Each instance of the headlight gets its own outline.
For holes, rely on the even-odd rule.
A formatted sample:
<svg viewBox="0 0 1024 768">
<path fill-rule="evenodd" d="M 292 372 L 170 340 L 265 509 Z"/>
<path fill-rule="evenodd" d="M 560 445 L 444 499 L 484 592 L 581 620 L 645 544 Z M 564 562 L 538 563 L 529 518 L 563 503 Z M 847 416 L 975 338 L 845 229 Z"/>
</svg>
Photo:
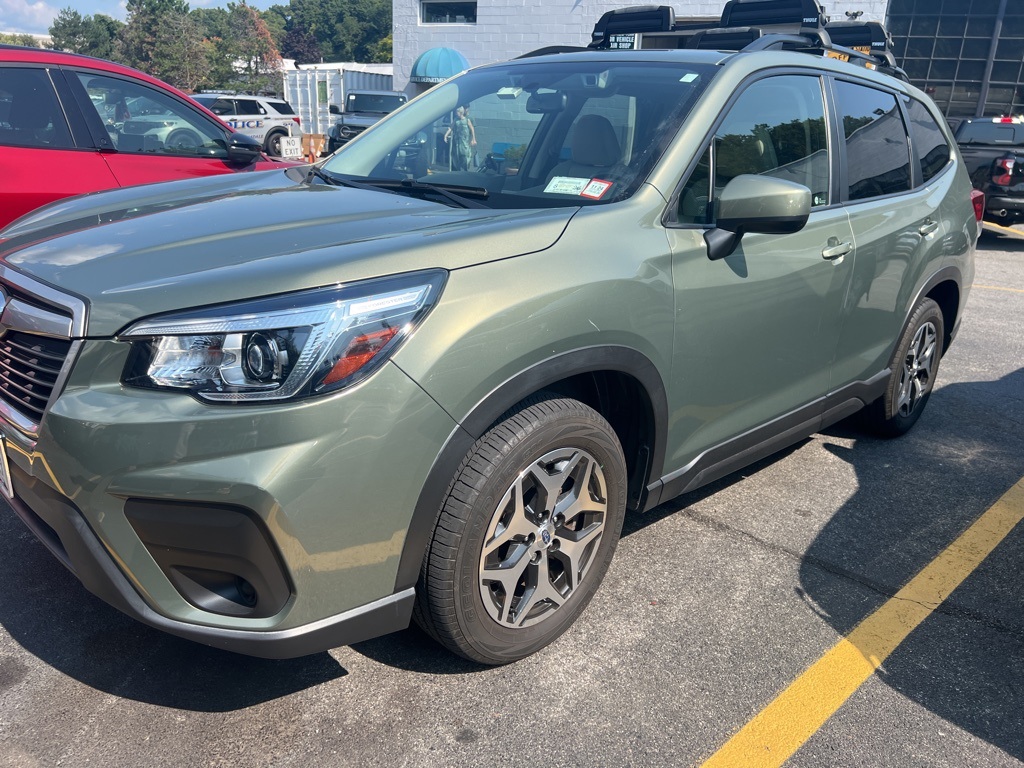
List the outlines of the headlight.
<svg viewBox="0 0 1024 768">
<path fill-rule="evenodd" d="M 122 380 L 126 386 L 186 391 L 206 401 L 241 403 L 277 401 L 327 393 L 351 385 L 373 372 L 388 358 L 437 301 L 447 275 L 443 271 L 429 271 L 267 298 L 241 304 L 225 305 L 145 320 L 128 327 L 118 338 L 133 344 Z"/>
</svg>

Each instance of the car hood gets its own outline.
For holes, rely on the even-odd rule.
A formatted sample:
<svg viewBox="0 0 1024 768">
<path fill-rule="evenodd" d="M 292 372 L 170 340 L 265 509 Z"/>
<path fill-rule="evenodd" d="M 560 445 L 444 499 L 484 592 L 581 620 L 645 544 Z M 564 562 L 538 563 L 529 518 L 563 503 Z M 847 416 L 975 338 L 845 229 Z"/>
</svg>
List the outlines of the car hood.
<svg viewBox="0 0 1024 768">
<path fill-rule="evenodd" d="M 346 113 L 342 120 L 339 121 L 339 125 L 358 126 L 369 127 L 385 117 L 387 113 L 359 112 Z"/>
<path fill-rule="evenodd" d="M 87 336 L 110 336 L 142 316 L 429 268 L 455 269 L 546 249 L 557 240 L 577 208 L 512 211 L 455 208 L 398 194 L 304 183 L 295 170 L 215 177 L 116 190 L 63 200 L 27 216 L 0 232 L 0 260 L 11 267 L 85 301 L 88 307 Z"/>
</svg>

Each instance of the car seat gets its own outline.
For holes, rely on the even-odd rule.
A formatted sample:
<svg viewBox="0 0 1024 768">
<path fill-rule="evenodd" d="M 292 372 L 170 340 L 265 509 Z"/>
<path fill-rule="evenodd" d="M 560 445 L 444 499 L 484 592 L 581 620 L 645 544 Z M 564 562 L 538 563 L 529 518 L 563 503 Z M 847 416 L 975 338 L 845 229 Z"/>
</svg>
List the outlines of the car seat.
<svg viewBox="0 0 1024 768">
<path fill-rule="evenodd" d="M 600 115 L 590 114 L 580 117 L 572 129 L 569 144 L 571 152 L 571 158 L 556 165 L 548 177 L 562 176 L 580 178 L 602 178 L 612 175 L 610 171 L 622 169 L 621 158 L 621 149 L 614 129 L 608 119 Z"/>
</svg>

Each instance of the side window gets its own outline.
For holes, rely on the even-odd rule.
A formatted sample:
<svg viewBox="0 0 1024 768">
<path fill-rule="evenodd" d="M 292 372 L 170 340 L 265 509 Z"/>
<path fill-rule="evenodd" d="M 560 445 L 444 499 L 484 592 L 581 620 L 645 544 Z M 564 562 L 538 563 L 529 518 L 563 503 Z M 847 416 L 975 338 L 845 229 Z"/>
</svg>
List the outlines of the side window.
<svg viewBox="0 0 1024 768">
<path fill-rule="evenodd" d="M 134 82 L 85 73 L 78 73 L 79 78 L 88 93 L 90 100 L 118 151 L 129 153 L 198 156 L 209 158 L 227 158 L 227 152 L 224 134 L 200 115 L 164 93 Z"/>
<path fill-rule="evenodd" d="M 72 148 L 73 142 L 61 108 L 46 70 L 32 68 L 0 67 L 0 144 L 28 147 L 47 148 Z"/>
<path fill-rule="evenodd" d="M 711 150 L 706 152 L 683 187 L 679 198 L 678 219 L 679 223 L 706 224 L 712 223 L 714 206 L 710 204 L 731 180 L 742 174 L 762 174 L 793 181 L 809 188 L 812 194 L 812 206 L 819 207 L 829 204 L 830 168 L 824 101 L 820 79 L 812 76 L 787 75 L 767 78 L 755 82 L 740 95 L 714 136 Z M 714 157 L 714 174 L 711 180 L 711 151 Z"/>
<path fill-rule="evenodd" d="M 216 100 L 210 105 L 207 106 L 213 113 L 219 116 L 229 116 L 235 114 L 235 109 L 232 100 L 220 98 Z"/>
<path fill-rule="evenodd" d="M 267 114 L 266 110 L 259 103 L 254 100 L 248 99 L 236 99 L 235 101 L 237 110 L 235 114 L 242 115 L 246 115 Z"/>
<path fill-rule="evenodd" d="M 848 184 L 847 191 L 849 200 L 861 200 L 910 190 L 910 153 L 906 130 L 897 105 L 896 99 L 892 94 L 845 81 L 836 81 L 836 89 L 839 111 L 842 117 L 846 149 L 846 160 Z"/>
<path fill-rule="evenodd" d="M 919 100 L 907 98 L 906 103 L 909 118 L 911 139 L 918 158 L 921 184 L 926 184 L 943 170 L 950 160 L 951 150 L 941 129 L 927 108 Z"/>
</svg>

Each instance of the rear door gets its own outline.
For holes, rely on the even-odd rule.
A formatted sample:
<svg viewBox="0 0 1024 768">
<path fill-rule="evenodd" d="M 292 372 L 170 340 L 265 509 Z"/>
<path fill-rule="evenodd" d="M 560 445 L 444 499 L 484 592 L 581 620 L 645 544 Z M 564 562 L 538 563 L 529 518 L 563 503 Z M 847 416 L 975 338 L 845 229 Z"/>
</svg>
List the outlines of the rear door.
<svg viewBox="0 0 1024 768">
<path fill-rule="evenodd" d="M 117 181 L 94 147 L 87 131 L 80 126 L 80 115 L 66 113 L 55 88 L 62 85 L 60 71 L 37 66 L 0 64 L 0 165 L 3 181 L 0 185 L 0 228 L 20 216 L 45 204 L 68 196 L 118 186 Z M 69 112 L 76 106 L 71 102 Z"/>
<path fill-rule="evenodd" d="M 869 379 L 888 367 L 895 343 L 924 279 L 942 265 L 944 237 L 948 234 L 949 219 L 941 209 L 954 181 L 951 149 L 923 103 L 859 82 L 836 80 L 834 85 L 837 110 L 840 117 L 844 163 L 841 194 L 850 217 L 857 256 L 833 369 L 832 390 Z M 916 125 L 916 154 L 911 152 L 907 121 Z"/>
</svg>

